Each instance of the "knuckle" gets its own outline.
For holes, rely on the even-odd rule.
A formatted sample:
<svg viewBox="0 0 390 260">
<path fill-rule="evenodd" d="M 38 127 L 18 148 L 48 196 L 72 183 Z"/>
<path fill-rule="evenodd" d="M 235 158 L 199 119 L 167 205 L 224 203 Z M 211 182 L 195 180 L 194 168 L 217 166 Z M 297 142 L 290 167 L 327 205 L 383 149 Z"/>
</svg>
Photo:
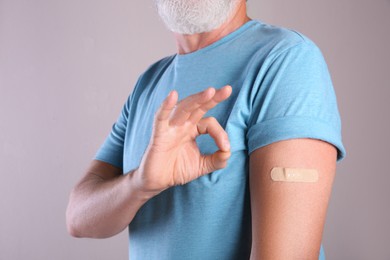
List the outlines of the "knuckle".
<svg viewBox="0 0 390 260">
<path fill-rule="evenodd" d="M 190 109 L 186 106 L 182 106 L 181 110 L 185 113 L 188 114 L 192 113 L 191 112 Z"/>
<path fill-rule="evenodd" d="M 207 107 L 202 106 L 201 105 L 198 109 L 200 113 L 205 114 L 206 114 L 208 110 Z"/>
<path fill-rule="evenodd" d="M 204 127 L 199 123 L 195 125 L 197 126 L 196 127 L 199 134 L 203 134 L 205 131 Z"/>
<path fill-rule="evenodd" d="M 164 120 L 163 119 L 162 111 L 160 110 L 154 114 L 154 121 L 156 122 Z"/>
<path fill-rule="evenodd" d="M 191 113 L 189 109 L 188 105 L 187 105 L 184 103 L 180 103 L 176 105 L 173 109 L 175 114 L 189 114 Z"/>
<path fill-rule="evenodd" d="M 215 117 L 208 117 L 204 118 L 206 124 L 214 124 L 218 122 Z"/>
</svg>

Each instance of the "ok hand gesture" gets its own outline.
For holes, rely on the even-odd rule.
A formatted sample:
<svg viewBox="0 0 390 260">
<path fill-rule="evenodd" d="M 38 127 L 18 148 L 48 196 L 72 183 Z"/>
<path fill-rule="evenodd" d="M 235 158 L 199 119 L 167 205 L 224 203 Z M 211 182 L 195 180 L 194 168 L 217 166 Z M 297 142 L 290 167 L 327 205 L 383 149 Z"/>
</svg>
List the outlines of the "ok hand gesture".
<svg viewBox="0 0 390 260">
<path fill-rule="evenodd" d="M 214 117 L 203 118 L 206 112 L 228 98 L 232 91 L 231 86 L 226 86 L 218 90 L 211 88 L 190 96 L 177 103 L 178 95 L 177 91 L 172 91 L 163 102 L 155 115 L 152 136 L 137 172 L 138 183 L 143 190 L 157 194 L 170 187 L 177 185 L 182 185 L 211 172 L 225 167 L 230 156 L 230 146 L 228 136 L 222 127 Z M 203 134 L 209 134 L 215 141 L 219 149 L 214 154 L 206 155 L 201 154 L 195 140 L 196 137 Z"/>
</svg>

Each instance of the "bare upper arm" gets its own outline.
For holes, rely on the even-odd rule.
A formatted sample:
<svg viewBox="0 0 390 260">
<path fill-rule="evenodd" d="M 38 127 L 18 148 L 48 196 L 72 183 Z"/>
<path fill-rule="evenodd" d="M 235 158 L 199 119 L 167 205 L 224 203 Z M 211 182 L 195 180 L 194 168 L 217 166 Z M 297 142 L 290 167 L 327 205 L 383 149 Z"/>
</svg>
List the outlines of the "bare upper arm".
<svg viewBox="0 0 390 260">
<path fill-rule="evenodd" d="M 328 202 L 330 196 L 335 173 L 337 153 L 335 147 L 328 143 L 313 139 L 292 139 L 274 143 L 256 150 L 250 155 L 250 186 L 252 217 L 252 259 L 272 260 L 283 259 L 317 259 L 320 247 Z M 310 183 L 276 182 L 271 179 L 270 172 L 275 167 L 317 169 L 319 177 L 318 182 Z"/>
</svg>

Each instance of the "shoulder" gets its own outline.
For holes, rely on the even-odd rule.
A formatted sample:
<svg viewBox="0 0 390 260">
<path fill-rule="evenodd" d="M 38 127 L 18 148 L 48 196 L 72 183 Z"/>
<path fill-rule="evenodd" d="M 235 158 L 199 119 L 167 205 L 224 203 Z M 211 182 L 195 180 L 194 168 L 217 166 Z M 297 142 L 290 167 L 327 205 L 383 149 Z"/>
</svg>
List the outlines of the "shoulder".
<svg viewBox="0 0 390 260">
<path fill-rule="evenodd" d="M 268 58 L 275 58 L 282 54 L 286 53 L 297 52 L 309 52 L 318 54 L 322 52 L 320 50 L 314 41 L 307 36 L 300 32 L 296 30 L 280 26 L 270 24 L 265 22 L 259 21 L 254 21 L 253 30 L 251 30 L 252 40 L 252 44 L 256 47 L 256 51 L 264 55 Z"/>
<path fill-rule="evenodd" d="M 139 79 L 140 80 L 145 79 L 149 80 L 155 77 L 161 76 L 159 75 L 164 72 L 172 63 L 176 55 L 172 55 L 163 58 L 157 61 L 148 67 L 141 75 Z"/>
<path fill-rule="evenodd" d="M 163 58 L 157 61 L 151 65 L 139 76 L 136 84 L 132 93 L 132 96 L 137 96 L 144 91 L 147 86 L 153 86 L 152 82 L 157 82 L 168 68 L 169 68 L 173 61 L 175 57 L 175 55 L 171 55 Z"/>
</svg>

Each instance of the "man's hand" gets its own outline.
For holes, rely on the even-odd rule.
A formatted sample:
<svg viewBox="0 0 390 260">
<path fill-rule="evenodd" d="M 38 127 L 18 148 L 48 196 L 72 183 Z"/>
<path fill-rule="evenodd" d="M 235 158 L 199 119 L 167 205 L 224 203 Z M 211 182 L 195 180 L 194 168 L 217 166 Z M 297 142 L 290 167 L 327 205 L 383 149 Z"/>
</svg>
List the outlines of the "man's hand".
<svg viewBox="0 0 390 260">
<path fill-rule="evenodd" d="M 153 131 L 149 145 L 142 159 L 140 166 L 134 173 L 136 179 L 139 186 L 143 191 L 150 192 L 155 195 L 168 188 L 177 185 L 183 185 L 201 176 L 211 172 L 225 167 L 230 156 L 230 146 L 227 134 L 215 118 L 211 117 L 207 118 L 202 118 L 206 112 L 229 97 L 232 91 L 231 86 L 226 86 L 218 90 L 213 88 L 209 88 L 204 91 L 188 97 L 177 103 L 178 95 L 176 91 L 172 91 L 164 101 L 155 115 Z M 209 134 L 215 141 L 219 149 L 218 151 L 210 155 L 202 155 L 196 143 L 195 138 L 202 134 Z"/>
<path fill-rule="evenodd" d="M 139 168 L 128 174 L 122 175 L 122 170 L 102 161 L 93 160 L 85 175 L 76 186 L 71 193 L 67 210 L 67 225 L 70 234 L 77 237 L 86 237 L 103 238 L 113 236 L 127 227 L 143 204 L 163 190 L 175 185 L 186 183 L 212 171 L 225 167 L 227 161 L 230 156 L 230 148 L 227 134 L 214 118 L 202 118 L 206 112 L 230 96 L 232 90 L 230 85 L 218 90 L 211 88 L 184 99 L 176 105 L 178 97 L 175 91 L 171 92 L 165 100 L 156 114 L 152 136 Z M 208 133 L 214 139 L 220 150 L 211 155 L 201 155 L 195 141 L 196 136 Z"/>
</svg>

